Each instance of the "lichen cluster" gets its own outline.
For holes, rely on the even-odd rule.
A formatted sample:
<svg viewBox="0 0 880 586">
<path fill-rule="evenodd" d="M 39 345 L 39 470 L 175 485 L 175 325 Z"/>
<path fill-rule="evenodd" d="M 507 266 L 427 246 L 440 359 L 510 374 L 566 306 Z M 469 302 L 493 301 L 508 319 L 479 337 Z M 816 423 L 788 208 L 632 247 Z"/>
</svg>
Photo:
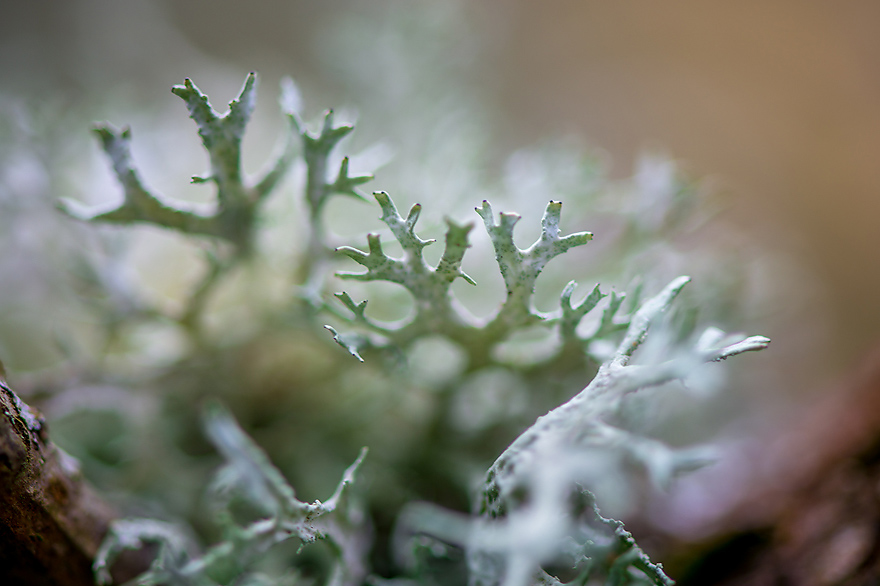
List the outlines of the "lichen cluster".
<svg viewBox="0 0 880 586">
<path fill-rule="evenodd" d="M 768 346 L 768 338 L 729 336 L 712 327 L 683 344 L 671 336 L 662 357 L 639 363 L 637 352 L 649 335 L 663 337 L 664 317 L 690 278 L 680 276 L 647 300 L 593 287 L 580 303 L 573 302 L 574 280 L 562 290 L 557 311 L 539 312 L 534 302 L 536 280 L 551 260 L 592 240 L 591 232 L 560 233 L 561 202 L 547 203 L 538 239 L 524 250 L 515 244 L 514 228 L 521 216 L 495 212 L 486 200 L 476 209 L 493 247 L 506 292 L 498 310 L 486 318 L 473 317 L 455 298 L 450 287 L 458 278 L 477 286 L 482 275 L 467 275 L 461 268 L 474 226 L 447 220 L 442 257 L 432 266 L 422 252 L 435 241 L 418 236 L 415 228 L 423 207 L 416 203 L 404 218 L 386 192 L 373 193 L 383 221 L 402 250 L 401 259 L 386 254 L 378 233 L 367 235 L 367 250 L 334 245 L 325 225 L 328 199 L 338 194 L 364 199 L 358 188 L 372 177 L 350 176 L 347 156 L 331 176 L 331 156 L 354 127 L 335 125 L 332 112 L 327 112 L 317 133 L 310 132 L 292 105 L 286 108 L 287 127 L 281 151 L 260 178 L 250 181 L 241 170 L 241 140 L 255 104 L 256 76 L 251 73 L 226 114 L 218 114 L 191 80 L 173 90 L 186 104 L 210 159 L 210 173 L 192 181 L 216 185 L 215 211 L 204 216 L 152 194 L 141 182 L 130 156 L 131 132 L 101 125 L 96 131 L 124 190 L 123 202 L 112 209 L 77 214 L 94 222 L 151 224 L 232 246 L 198 285 L 178 322 L 190 331 L 198 331 L 205 300 L 233 267 L 250 261 L 261 207 L 297 160 L 305 166 L 303 197 L 308 216 L 300 234 L 305 246 L 294 271 L 297 290 L 279 316 L 295 314 L 299 335 L 316 336 L 322 325 L 357 360 L 371 365 L 408 393 L 407 367 L 381 361 L 382 351 L 406 355 L 418 341 L 439 336 L 462 351 L 465 363 L 438 393 L 440 409 L 426 431 L 454 446 L 451 405 L 474 374 L 500 367 L 529 377 L 532 392 L 539 392 L 542 376 L 582 377 L 580 391 L 524 429 L 488 468 L 473 499 L 472 515 L 414 500 L 395 513 L 398 521 L 388 544 L 397 565 L 381 579 L 371 565 L 374 533 L 368 485 L 358 494 L 354 471 L 373 466 L 363 450 L 328 501 L 299 501 L 281 472 L 225 409 L 211 402 L 203 417 L 204 432 L 225 461 L 207 489 L 211 512 L 222 533 L 218 542 L 201 553 L 170 524 L 146 519 L 118 521 L 95 563 L 96 575 L 106 582 L 108 565 L 123 550 L 150 541 L 163 544 L 150 571 L 139 579 L 142 584 L 269 584 L 297 578 L 271 578 L 255 569 L 268 548 L 285 540 L 326 543 L 330 561 L 325 577 L 327 585 L 357 585 L 368 579 L 374 583 L 443 584 L 428 558 L 459 552 L 472 586 L 562 585 L 548 567 L 568 567 L 574 584 L 671 584 L 660 566 L 651 562 L 620 522 L 605 518 L 590 489 L 597 473 L 590 460 L 602 451 L 641 464 L 658 486 L 666 486 L 676 475 L 708 462 L 703 448 L 674 449 L 613 423 L 626 398 L 644 389 L 691 377 L 704 364 Z M 367 300 L 357 301 L 347 292 L 333 292 L 332 268 L 347 257 L 366 271 L 336 273 L 344 281 L 387 281 L 405 288 L 414 301 L 414 314 L 402 323 L 383 324 L 367 315 Z M 535 364 L 514 365 L 499 357 L 497 349 L 519 331 L 542 327 L 559 339 L 555 351 Z M 421 465 L 455 467 L 449 452 L 427 445 L 418 449 Z M 283 103 L 292 104 L 293 86 L 287 83 Z M 339 385 L 351 367 L 338 367 Z M 251 516 L 241 520 L 242 502 Z M 616 351 L 597 352 L 610 344 Z M 462 462 L 456 476 L 466 475 Z"/>
</svg>

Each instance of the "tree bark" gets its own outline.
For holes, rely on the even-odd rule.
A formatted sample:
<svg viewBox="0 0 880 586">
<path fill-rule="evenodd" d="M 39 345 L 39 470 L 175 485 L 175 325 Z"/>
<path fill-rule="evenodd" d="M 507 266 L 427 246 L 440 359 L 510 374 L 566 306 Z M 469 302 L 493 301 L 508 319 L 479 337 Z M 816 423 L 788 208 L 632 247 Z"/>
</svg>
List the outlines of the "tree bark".
<svg viewBox="0 0 880 586">
<path fill-rule="evenodd" d="M 45 422 L 39 413 L 25 404 L 4 382 L 0 382 L 0 514 L 0 584 L 74 586 L 93 585 L 92 560 L 116 513 L 82 478 L 76 460 L 59 449 L 49 440 Z"/>
</svg>

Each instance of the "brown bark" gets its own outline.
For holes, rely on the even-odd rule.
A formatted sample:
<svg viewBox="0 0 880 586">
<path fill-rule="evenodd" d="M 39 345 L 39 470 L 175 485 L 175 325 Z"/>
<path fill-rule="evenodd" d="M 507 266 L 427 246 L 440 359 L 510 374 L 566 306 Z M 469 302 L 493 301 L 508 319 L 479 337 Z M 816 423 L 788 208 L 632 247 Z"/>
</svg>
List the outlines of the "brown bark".
<svg viewBox="0 0 880 586">
<path fill-rule="evenodd" d="M 0 584 L 75 586 L 94 585 L 91 562 L 112 520 L 117 516 L 113 508 L 103 501 L 82 478 L 76 460 L 59 449 L 49 440 L 44 420 L 38 412 L 24 404 L 5 383 L 0 382 L 0 503 Z"/>
</svg>

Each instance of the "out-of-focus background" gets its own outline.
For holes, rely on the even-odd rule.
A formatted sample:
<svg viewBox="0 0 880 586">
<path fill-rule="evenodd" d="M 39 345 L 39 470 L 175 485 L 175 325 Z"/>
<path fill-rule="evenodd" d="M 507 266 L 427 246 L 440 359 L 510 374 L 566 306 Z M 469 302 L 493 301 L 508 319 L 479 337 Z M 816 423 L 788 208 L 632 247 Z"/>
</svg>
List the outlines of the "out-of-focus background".
<svg viewBox="0 0 880 586">
<path fill-rule="evenodd" d="M 271 105 L 280 75 L 293 74 L 307 95 L 330 96 L 336 105 L 368 110 L 363 104 L 377 104 L 393 114 L 396 96 L 436 92 L 438 100 L 478 101 L 491 123 L 495 148 L 507 152 L 552 135 L 581 137 L 609 154 L 613 176 L 629 175 L 635 156 L 644 148 L 661 148 L 695 176 L 712 178 L 723 196 L 726 220 L 779 256 L 771 278 L 787 279 L 810 273 L 796 297 L 783 300 L 775 311 L 804 306 L 802 330 L 776 333 L 773 353 L 790 356 L 786 368 L 797 368 L 793 354 L 810 350 L 803 337 L 818 341 L 823 357 L 812 355 L 802 368 L 822 378 L 833 376 L 875 343 L 880 331 L 880 236 L 876 226 L 880 213 L 880 34 L 880 6 L 867 0 L 830 3 L 798 0 L 751 1 L 726 4 L 676 0 L 664 3 L 500 0 L 444 6 L 445 2 L 259 1 L 243 3 L 230 0 L 146 1 L 77 0 L 72 2 L 6 3 L 0 25 L 0 97 L 46 108 L 75 110 L 83 148 L 97 150 L 85 135 L 89 119 L 109 119 L 119 124 L 179 107 L 166 88 L 192 76 L 209 95 L 232 96 L 246 70 L 262 73 L 262 101 Z M 455 20 L 435 28 L 442 38 L 431 38 L 422 23 L 419 38 L 406 38 L 407 20 Z M 418 62 L 426 47 L 444 43 L 456 50 Z M 399 73 L 406 60 L 425 69 L 415 81 Z M 357 84 L 342 81 L 359 71 L 368 78 Z"/>
</svg>

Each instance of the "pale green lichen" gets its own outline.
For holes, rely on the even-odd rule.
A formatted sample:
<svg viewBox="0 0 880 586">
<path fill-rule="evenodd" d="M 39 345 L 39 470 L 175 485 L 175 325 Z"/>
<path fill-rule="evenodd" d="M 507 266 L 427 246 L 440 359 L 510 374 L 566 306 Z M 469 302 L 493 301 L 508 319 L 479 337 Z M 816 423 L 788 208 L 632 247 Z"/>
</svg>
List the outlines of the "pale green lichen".
<svg viewBox="0 0 880 586">
<path fill-rule="evenodd" d="M 117 224 L 151 224 L 191 235 L 209 237 L 212 241 L 232 243 L 233 255 L 211 254 L 209 269 L 195 288 L 187 306 L 176 320 L 194 332 L 206 299 L 224 275 L 242 259 L 252 252 L 258 230 L 260 208 L 277 188 L 300 151 L 306 163 L 306 200 L 309 210 L 307 249 L 296 269 L 299 282 L 303 285 L 303 296 L 309 298 L 310 287 L 320 286 L 326 275 L 326 264 L 334 248 L 327 245 L 322 213 L 329 198 L 337 193 L 363 199 L 356 187 L 372 179 L 370 175 L 350 176 L 348 157 L 343 158 L 335 179 L 329 183 L 326 176 L 331 154 L 341 140 L 354 130 L 351 125 L 335 125 L 332 111 L 326 112 L 320 131 L 316 134 L 309 131 L 301 120 L 297 111 L 296 87 L 290 79 L 283 80 L 281 102 L 287 126 L 281 148 L 262 175 L 254 179 L 247 179 L 241 165 L 241 143 L 256 102 L 256 73 L 249 73 L 238 97 L 229 103 L 228 112 L 221 114 L 214 110 L 208 99 L 190 79 L 172 88 L 172 92 L 184 101 L 209 156 L 210 170 L 206 176 L 193 176 L 192 183 L 213 183 L 216 188 L 216 208 L 212 213 L 202 214 L 151 192 L 143 183 L 131 158 L 131 129 L 118 130 L 109 124 L 98 125 L 95 130 L 103 149 L 110 158 L 114 172 L 123 189 L 123 203 L 109 209 L 85 209 L 71 201 L 63 200 L 58 204 L 62 210 L 80 219 Z"/>
<path fill-rule="evenodd" d="M 515 225 L 521 218 L 516 214 L 501 213 L 499 222 L 495 223 L 491 206 L 488 201 L 483 201 L 482 206 L 476 210 L 482 218 L 493 244 L 498 264 L 506 286 L 507 298 L 495 320 L 504 320 L 506 327 L 521 327 L 544 317 L 536 313 L 531 304 L 531 300 L 537 278 L 549 261 L 573 247 L 582 245 L 592 240 L 592 234 L 588 232 L 580 232 L 563 237 L 559 237 L 559 225 L 562 203 L 551 201 L 547 206 L 542 219 L 542 232 L 538 240 L 526 250 L 519 249 L 514 243 L 513 232 Z"/>
<path fill-rule="evenodd" d="M 402 259 L 386 255 L 378 234 L 367 235 L 367 252 L 349 246 L 333 247 L 323 223 L 328 199 L 337 194 L 363 199 L 357 188 L 372 177 L 351 175 L 347 156 L 332 179 L 328 175 L 332 153 L 354 128 L 335 124 L 332 110 L 325 114 L 318 133 L 310 132 L 298 116 L 293 82 L 285 82 L 282 100 L 289 128 L 283 149 L 259 180 L 248 182 L 241 169 L 241 140 L 254 107 L 256 77 L 252 73 L 225 115 L 216 113 L 207 99 L 189 80 L 172 91 L 186 102 L 211 162 L 210 174 L 192 181 L 213 183 L 217 189 L 217 210 L 204 216 L 167 203 L 144 187 L 130 158 L 130 131 L 104 126 L 96 129 L 125 193 L 123 204 L 109 211 L 83 215 L 92 220 L 127 224 L 141 222 L 232 243 L 236 253 L 229 259 L 211 255 L 207 273 L 192 295 L 179 323 L 193 328 L 212 289 L 225 272 L 253 249 L 259 207 L 278 184 L 299 153 L 305 164 L 304 198 L 308 212 L 304 251 L 297 265 L 298 301 L 336 317 L 353 331 L 326 325 L 335 342 L 362 363 L 368 349 L 401 351 L 435 335 L 457 344 L 464 354 L 463 376 L 453 379 L 438 396 L 448 410 L 449 398 L 460 391 L 465 377 L 488 367 L 502 367 L 534 379 L 543 392 L 543 375 L 577 377 L 578 389 L 593 371 L 586 358 L 601 363 L 591 383 L 522 432 L 494 462 L 484 478 L 471 516 L 417 503 L 402 511 L 393 545 L 402 570 L 417 583 L 426 583 L 411 552 L 415 536 L 432 538 L 465 551 L 471 586 L 561 586 L 561 580 L 545 569 L 550 564 L 565 562 L 577 571 L 576 584 L 672 584 L 660 566 L 651 562 L 620 523 L 603 517 L 591 493 L 591 458 L 599 449 L 641 464 L 657 485 L 665 486 L 678 474 L 707 463 L 707 451 L 701 447 L 674 450 L 659 441 L 612 424 L 625 398 L 646 388 L 690 377 L 700 365 L 767 347 L 768 338 L 732 336 L 710 327 L 685 350 L 670 340 L 665 357 L 640 363 L 636 354 L 690 278 L 679 276 L 653 297 L 640 303 L 641 285 L 632 292 L 625 312 L 623 293 L 603 293 L 597 284 L 580 303 L 573 303 L 574 280 L 562 290 L 557 312 L 539 312 L 534 303 L 536 281 L 551 259 L 592 240 L 591 232 L 560 235 L 561 203 L 552 200 L 545 208 L 539 238 L 525 250 L 515 244 L 513 231 L 521 216 L 505 212 L 496 217 L 487 200 L 476 209 L 488 234 L 505 287 L 505 299 L 487 319 L 476 319 L 459 306 L 450 289 L 456 279 L 477 283 L 461 269 L 474 225 L 447 220 L 443 254 L 433 267 L 424 257 L 424 249 L 433 242 L 415 233 L 422 206 L 416 203 L 404 218 L 386 192 L 373 193 L 383 221 L 403 251 Z M 146 542 L 160 543 L 159 555 L 148 572 L 138 579 L 141 584 L 199 584 L 268 583 L 269 579 L 253 571 L 253 565 L 272 545 L 292 539 L 304 544 L 319 540 L 328 544 L 333 562 L 327 584 L 347 586 L 363 583 L 370 571 L 367 558 L 371 544 L 368 515 L 351 497 L 351 485 L 365 451 L 347 471 L 328 502 L 302 503 L 278 469 L 224 409 L 212 404 L 204 414 L 204 431 L 226 462 L 209 487 L 210 508 L 225 532 L 223 541 L 201 553 L 173 525 L 147 520 L 120 521 L 113 527 L 94 564 L 97 577 L 106 583 L 111 562 L 125 549 L 136 549 Z M 401 324 L 382 324 L 367 316 L 367 300 L 356 302 L 346 291 L 335 294 L 344 311 L 328 301 L 326 290 L 334 250 L 366 268 L 366 273 L 338 272 L 340 278 L 355 281 L 387 281 L 404 287 L 416 303 L 413 317 Z M 502 362 L 495 350 L 517 333 L 534 326 L 557 333 L 561 344 L 539 369 Z M 240 525 L 233 512 L 233 498 L 242 498 L 265 517 Z M 430 432 L 449 433 L 448 411 L 439 410 Z M 599 313 L 589 334 L 580 326 L 591 312 Z M 314 328 L 316 311 L 305 311 L 303 322 Z"/>
<path fill-rule="evenodd" d="M 689 376 L 699 364 L 723 360 L 742 353 L 766 348 L 770 340 L 764 337 L 727 336 L 715 328 L 709 328 L 687 352 L 653 364 L 629 364 L 634 354 L 689 280 L 681 276 L 667 285 L 660 293 L 644 302 L 629 322 L 628 328 L 614 355 L 601 366 L 593 381 L 572 399 L 541 417 L 509 445 L 488 470 L 477 502 L 475 519 L 429 507 L 417 506 L 402 516 L 398 530 L 407 536 L 428 535 L 468 550 L 471 586 L 520 586 L 561 583 L 543 570 L 541 565 L 556 561 L 561 554 L 580 570 L 576 584 L 602 579 L 605 584 L 634 584 L 644 582 L 662 586 L 673 584 L 659 565 L 652 564 L 619 522 L 602 518 L 590 496 L 582 487 L 590 484 L 589 459 L 598 450 L 607 450 L 642 464 L 657 485 L 665 488 L 676 475 L 711 462 L 708 451 L 701 447 L 675 450 L 658 441 L 621 429 L 609 423 L 618 413 L 625 398 L 632 393 Z M 596 289 L 583 303 L 595 305 L 599 296 Z M 582 499 L 587 498 L 591 506 L 583 506 Z"/>
<path fill-rule="evenodd" d="M 509 495 L 528 477 L 526 462 L 542 451 L 567 450 L 597 444 L 617 443 L 640 458 L 659 484 L 664 484 L 682 468 L 692 467 L 691 453 L 682 460 L 673 456 L 656 458 L 656 451 L 664 449 L 658 442 L 633 435 L 612 426 L 607 422 L 619 409 L 626 395 L 643 389 L 687 377 L 698 364 L 717 361 L 742 353 L 766 348 L 770 341 L 764 337 L 728 337 L 711 327 L 695 344 L 691 351 L 655 364 L 628 364 L 633 354 L 644 341 L 649 329 L 669 308 L 676 296 L 689 281 L 689 277 L 679 277 L 666 286 L 659 294 L 645 302 L 635 314 L 624 337 L 613 356 L 601 366 L 593 381 L 569 401 L 542 417 L 511 444 L 492 466 L 488 474 L 479 509 L 480 513 L 493 517 L 503 515 Z M 651 451 L 650 459 L 642 456 Z M 553 450 L 546 448 L 552 444 Z"/>
<path fill-rule="evenodd" d="M 524 251 L 513 242 L 513 229 L 520 216 L 502 213 L 497 224 L 487 201 L 478 209 L 491 239 L 508 294 L 498 313 L 483 323 L 469 322 L 454 310 L 447 283 L 423 260 L 422 249 L 431 243 L 416 236 L 414 226 L 421 208 L 416 205 L 404 221 L 385 193 L 376 194 L 383 211 L 382 218 L 404 250 L 404 259 L 391 258 L 383 252 L 377 235 L 368 236 L 369 253 L 346 247 L 340 251 L 368 269 L 366 273 L 341 275 L 351 279 L 391 281 L 406 287 L 416 299 L 417 313 L 410 323 L 391 330 L 368 321 L 365 301 L 358 304 L 346 293 L 336 295 L 353 314 L 352 322 L 384 335 L 391 343 L 406 344 L 413 331 L 443 335 L 460 342 L 470 352 L 471 366 L 486 358 L 486 350 L 514 331 L 537 323 L 557 326 L 564 343 L 586 351 L 588 342 L 626 329 L 613 354 L 600 367 L 593 381 L 574 397 L 539 419 L 507 448 L 488 470 L 476 509 L 479 519 L 469 520 L 440 511 L 405 515 L 401 521 L 404 533 L 428 535 L 464 548 L 468 553 L 471 586 L 522 586 L 561 583 L 542 570 L 542 565 L 552 561 L 567 547 L 576 567 L 583 567 L 577 583 L 602 578 L 606 584 L 629 584 L 643 581 L 660 586 L 672 584 L 660 566 L 652 564 L 619 523 L 604 519 L 594 507 L 589 522 L 569 509 L 572 495 L 580 493 L 590 480 L 585 468 L 591 450 L 610 450 L 642 464 L 657 485 L 665 488 L 676 475 L 706 464 L 711 458 L 703 447 L 674 450 L 657 441 L 609 424 L 627 395 L 688 376 L 702 363 L 719 361 L 744 352 L 760 350 L 769 345 L 769 338 L 728 336 L 710 327 L 688 351 L 654 364 L 630 364 L 634 354 L 691 278 L 679 276 L 628 316 L 617 315 L 625 296 L 613 293 L 593 334 L 582 338 L 576 332 L 581 321 L 605 296 L 597 285 L 578 306 L 572 305 L 573 281 L 562 290 L 560 311 L 553 315 L 539 313 L 532 305 L 536 279 L 550 259 L 592 239 L 588 232 L 559 237 L 560 203 L 550 202 L 544 214 L 540 239 Z M 591 537 L 572 550 L 570 537 L 594 529 L 598 520 L 617 537 L 604 539 L 614 551 L 613 557 Z M 333 331 L 336 341 L 361 360 L 359 343 L 375 346 L 371 338 L 344 338 Z"/>
<path fill-rule="evenodd" d="M 355 127 L 348 125 L 335 126 L 333 110 L 329 110 L 325 113 L 320 132 L 316 134 L 310 133 L 298 116 L 294 115 L 292 119 L 301 141 L 307 172 L 305 190 L 305 199 L 309 212 L 307 249 L 298 268 L 298 280 L 303 284 L 306 297 L 320 297 L 319 290 L 326 276 L 326 264 L 332 253 L 333 248 L 327 245 L 327 236 L 324 224 L 323 211 L 331 196 L 338 194 L 360 199 L 365 199 L 356 188 L 372 179 L 371 175 L 350 177 L 349 172 L 349 157 L 343 158 L 335 180 L 331 183 L 327 182 L 328 165 L 332 151 L 337 147 L 338 143 L 353 131 Z"/>
<path fill-rule="evenodd" d="M 144 186 L 132 162 L 130 150 L 131 129 L 118 130 L 108 124 L 100 125 L 95 129 L 103 148 L 110 158 L 116 175 L 123 188 L 123 202 L 115 208 L 104 211 L 76 211 L 69 204 L 62 208 L 82 219 L 122 224 L 145 223 L 173 229 L 184 233 L 212 237 L 230 242 L 241 252 L 248 252 L 253 244 L 257 208 L 274 189 L 293 161 L 295 142 L 288 136 L 297 128 L 294 112 L 286 112 L 290 127 L 284 148 L 261 178 L 251 182 L 246 179 L 241 167 L 241 142 L 256 101 L 256 74 L 250 73 L 238 97 L 229 104 L 229 109 L 224 115 L 215 111 L 205 95 L 188 78 L 183 85 L 173 87 L 172 92 L 184 100 L 209 156 L 210 172 L 205 176 L 193 176 L 193 183 L 213 183 L 217 190 L 217 207 L 211 215 L 201 215 L 153 194 Z"/>
<path fill-rule="evenodd" d="M 366 455 L 366 447 L 346 471 L 333 494 L 324 502 L 305 503 L 297 499 L 294 491 L 263 451 L 243 431 L 228 412 L 217 404 L 210 404 L 206 410 L 204 420 L 205 433 L 226 461 L 210 486 L 211 502 L 216 518 L 223 526 L 224 540 L 201 554 L 194 553 L 195 547 L 180 529 L 171 524 L 149 519 L 124 519 L 114 522 L 94 561 L 93 566 L 98 583 L 111 584 L 109 569 L 123 551 L 140 549 L 147 543 L 159 543 L 159 553 L 147 572 L 137 578 L 139 585 L 209 586 L 231 584 L 255 576 L 247 574 L 254 563 L 272 546 L 294 538 L 304 545 L 325 540 L 336 558 L 329 583 L 340 586 L 360 585 L 368 572 L 367 559 L 370 542 L 370 530 L 359 504 L 352 500 L 351 492 L 357 471 Z M 229 507 L 232 497 L 242 497 L 270 516 L 243 526 L 238 525 Z"/>
<path fill-rule="evenodd" d="M 403 259 L 392 258 L 384 252 L 378 234 L 368 234 L 368 253 L 352 247 L 341 247 L 337 250 L 368 269 L 366 273 L 337 273 L 343 279 L 367 281 L 383 280 L 401 285 L 411 293 L 415 301 L 416 315 L 405 325 L 390 328 L 368 321 L 359 304 L 356 312 L 354 303 L 347 294 L 339 299 L 355 314 L 351 322 L 366 326 L 386 339 L 388 343 L 402 347 L 425 335 L 440 334 L 461 345 L 468 352 L 469 368 L 478 368 L 494 362 L 493 349 L 517 330 L 536 324 L 552 326 L 559 322 L 564 339 L 572 341 L 579 321 L 602 299 L 598 289 L 575 310 L 570 303 L 573 284 L 563 292 L 563 310 L 559 315 L 544 314 L 535 309 L 532 301 L 538 276 L 550 260 L 572 248 L 588 243 L 593 237 L 586 231 L 563 236 L 559 234 L 561 203 L 552 201 L 547 205 L 542 222 L 542 232 L 537 241 L 525 250 L 518 249 L 513 240 L 513 229 L 520 215 L 503 213 L 496 224 L 490 204 L 486 201 L 477 209 L 491 238 L 506 288 L 506 299 L 493 317 L 478 321 L 461 310 L 450 294 L 449 285 L 459 277 L 472 284 L 477 283 L 461 270 L 462 258 L 469 247 L 468 235 L 473 228 L 471 224 L 460 226 L 448 219 L 444 253 L 436 267 L 430 267 L 423 258 L 423 249 L 434 241 L 421 239 L 415 232 L 415 224 L 421 211 L 420 204 L 414 205 L 405 220 L 399 213 L 387 193 L 377 192 L 375 196 L 382 210 L 381 220 L 388 226 L 405 253 Z M 616 295 L 603 320 L 611 320 L 620 304 Z M 611 328 L 603 327 L 599 333 L 607 336 Z M 585 346 L 588 340 L 581 339 L 578 343 Z"/>
</svg>

